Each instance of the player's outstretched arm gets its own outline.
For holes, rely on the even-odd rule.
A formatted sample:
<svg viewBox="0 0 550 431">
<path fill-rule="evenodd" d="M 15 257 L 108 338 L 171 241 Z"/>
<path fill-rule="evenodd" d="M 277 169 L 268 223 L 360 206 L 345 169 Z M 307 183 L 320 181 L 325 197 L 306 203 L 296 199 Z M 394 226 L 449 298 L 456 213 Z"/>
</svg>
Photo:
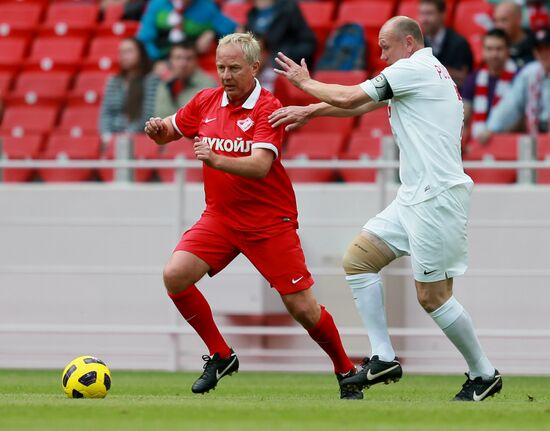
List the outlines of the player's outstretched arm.
<svg viewBox="0 0 550 431">
<path fill-rule="evenodd" d="M 146 123 L 144 129 L 145 134 L 159 145 L 163 145 L 172 141 L 179 139 L 181 136 L 176 131 L 173 126 L 171 122 L 171 117 L 167 117 L 163 119 L 159 117 L 151 117 Z"/>
<path fill-rule="evenodd" d="M 279 51 L 276 61 L 281 69 L 274 69 L 275 72 L 286 77 L 294 85 L 298 88 L 326 103 L 340 108 L 351 109 L 358 107 L 372 100 L 361 88 L 359 85 L 351 86 L 346 86 L 335 84 L 328 84 L 317 81 L 311 78 L 306 64 L 304 59 L 301 60 L 301 65 L 299 65 Z"/>
<path fill-rule="evenodd" d="M 303 126 L 312 118 L 325 116 L 342 117 L 349 117 L 362 115 L 377 109 L 387 106 L 385 102 L 377 102 L 371 101 L 353 109 L 349 109 L 339 108 L 323 102 L 315 104 L 311 104 L 306 106 L 289 106 L 281 108 L 275 111 L 270 115 L 268 120 L 272 127 L 277 127 L 284 124 L 288 125 L 284 128 L 287 132 Z"/>
<path fill-rule="evenodd" d="M 271 168 L 272 163 L 274 159 L 274 154 L 270 149 L 254 148 L 250 156 L 242 157 L 229 157 L 214 153 L 211 149 L 208 143 L 202 141 L 199 137 L 195 137 L 194 146 L 194 151 L 197 159 L 202 161 L 210 167 L 229 173 L 249 178 L 260 179 L 265 178 Z"/>
</svg>

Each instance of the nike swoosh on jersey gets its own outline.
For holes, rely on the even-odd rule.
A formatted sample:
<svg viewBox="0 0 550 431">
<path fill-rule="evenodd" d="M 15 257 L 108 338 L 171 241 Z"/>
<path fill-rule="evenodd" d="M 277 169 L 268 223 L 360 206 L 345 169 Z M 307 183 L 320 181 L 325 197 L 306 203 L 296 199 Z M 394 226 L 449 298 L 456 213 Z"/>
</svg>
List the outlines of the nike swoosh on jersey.
<svg viewBox="0 0 550 431">
<path fill-rule="evenodd" d="M 367 375 L 367 379 L 369 380 L 373 380 L 383 375 L 388 373 L 397 368 L 401 365 L 397 364 L 396 365 L 392 367 L 375 374 L 372 374 L 370 369 L 368 370 Z"/>
<path fill-rule="evenodd" d="M 296 279 L 292 279 L 292 284 L 295 284 L 305 277 L 302 276 Z"/>
<path fill-rule="evenodd" d="M 476 401 L 480 401 L 484 399 L 487 394 L 500 380 L 500 376 L 498 376 L 498 377 L 492 385 L 487 388 L 484 392 L 479 395 L 474 391 L 473 396 L 473 400 Z"/>
<path fill-rule="evenodd" d="M 230 364 L 220 373 L 216 369 L 216 379 L 219 380 L 226 372 L 229 368 L 233 365 L 237 358 L 235 355 L 234 357 Z"/>
<path fill-rule="evenodd" d="M 211 122 L 217 119 L 218 118 L 208 118 L 204 121 L 207 125 L 210 121 Z"/>
</svg>

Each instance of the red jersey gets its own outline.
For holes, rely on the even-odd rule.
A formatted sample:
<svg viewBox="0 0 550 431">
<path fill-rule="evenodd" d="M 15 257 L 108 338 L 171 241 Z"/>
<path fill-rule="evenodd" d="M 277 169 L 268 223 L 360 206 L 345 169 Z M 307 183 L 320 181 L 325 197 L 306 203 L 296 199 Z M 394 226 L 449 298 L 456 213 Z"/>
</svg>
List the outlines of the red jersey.
<svg viewBox="0 0 550 431">
<path fill-rule="evenodd" d="M 209 145 L 214 153 L 229 157 L 243 157 L 251 155 L 252 148 L 262 148 L 272 150 L 275 156 L 270 170 L 264 179 L 252 179 L 228 173 L 203 165 L 204 183 L 206 206 L 205 213 L 212 214 L 221 219 L 230 227 L 238 230 L 252 232 L 261 237 L 270 236 L 291 224 L 297 229 L 297 212 L 295 196 L 290 180 L 281 162 L 283 127 L 272 128 L 268 121 L 268 116 L 283 105 L 273 95 L 261 87 L 257 79 L 255 88 L 246 101 L 240 106 L 231 105 L 223 88 L 203 90 L 172 116 L 172 123 L 177 132 L 191 138 L 198 136 Z"/>
</svg>

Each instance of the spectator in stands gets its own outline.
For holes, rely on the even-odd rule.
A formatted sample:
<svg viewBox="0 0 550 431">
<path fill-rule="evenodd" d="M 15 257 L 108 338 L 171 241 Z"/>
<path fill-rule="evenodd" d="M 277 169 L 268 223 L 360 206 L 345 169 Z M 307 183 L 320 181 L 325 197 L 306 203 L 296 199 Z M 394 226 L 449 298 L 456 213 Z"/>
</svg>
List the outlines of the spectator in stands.
<svg viewBox="0 0 550 431">
<path fill-rule="evenodd" d="M 169 68 L 172 76 L 166 81 L 159 82 L 156 95 L 155 110 L 155 116 L 164 118 L 169 116 L 188 103 L 191 98 L 202 89 L 217 86 L 215 80 L 199 68 L 197 61 L 198 54 L 195 46 L 192 41 L 184 41 L 174 45 L 170 48 L 169 61 Z"/>
<path fill-rule="evenodd" d="M 445 27 L 444 23 L 446 10 L 446 2 L 443 0 L 420 0 L 419 5 L 419 20 L 424 36 L 425 43 L 427 47 L 431 47 L 435 56 L 447 69 L 459 89 L 461 89 L 468 74 L 472 69 L 473 65 L 473 57 L 471 49 L 466 39 L 450 28 Z"/>
<path fill-rule="evenodd" d="M 195 40 L 199 54 L 206 53 L 212 48 L 217 36 L 222 36 L 235 31 L 238 26 L 235 22 L 223 15 L 213 0 L 150 0 L 143 17 L 136 37 L 145 44 L 149 56 L 153 61 L 167 59 L 170 45 L 188 39 Z"/>
<path fill-rule="evenodd" d="M 247 17 L 246 30 L 252 32 L 262 45 L 264 54 L 262 68 L 258 77 L 264 88 L 271 90 L 276 76 L 272 68 L 276 66 L 275 59 L 278 52 L 283 52 L 298 63 L 303 57 L 311 68 L 316 46 L 316 38 L 303 16 L 296 0 L 253 0 L 253 6 Z"/>
<path fill-rule="evenodd" d="M 532 39 L 529 34 L 529 31 L 522 27 L 522 10 L 520 6 L 512 1 L 505 1 L 496 6 L 493 15 L 494 23 L 495 27 L 501 29 L 507 33 L 511 43 L 510 55 L 519 68 L 534 60 L 533 51 Z"/>
<path fill-rule="evenodd" d="M 533 36 L 535 57 L 537 61 L 531 62 L 520 71 L 514 81 L 511 89 L 497 106 L 492 110 L 487 123 L 487 130 L 478 136 L 478 141 L 483 144 L 489 141 L 493 133 L 509 132 L 518 130 L 517 124 L 521 125 L 519 130 L 525 130 L 532 135 L 539 133 L 548 133 L 550 118 L 550 27 L 535 32 Z"/>
<path fill-rule="evenodd" d="M 119 59 L 120 73 L 110 78 L 107 82 L 101 107 L 99 122 L 99 130 L 104 142 L 109 141 L 111 134 L 128 132 L 133 133 L 143 133 L 143 123 L 154 114 L 155 95 L 159 80 L 157 76 L 151 73 L 151 65 L 142 43 L 134 38 L 126 38 L 120 43 L 119 52 Z"/>
<path fill-rule="evenodd" d="M 509 49 L 510 43 L 508 36 L 503 30 L 493 29 L 483 36 L 483 67 L 473 71 L 467 78 L 462 93 L 464 105 L 464 137 L 466 142 L 470 133 L 474 138 L 486 128 L 486 122 L 491 110 L 510 89 L 517 69 L 516 65 L 510 57 Z"/>
</svg>

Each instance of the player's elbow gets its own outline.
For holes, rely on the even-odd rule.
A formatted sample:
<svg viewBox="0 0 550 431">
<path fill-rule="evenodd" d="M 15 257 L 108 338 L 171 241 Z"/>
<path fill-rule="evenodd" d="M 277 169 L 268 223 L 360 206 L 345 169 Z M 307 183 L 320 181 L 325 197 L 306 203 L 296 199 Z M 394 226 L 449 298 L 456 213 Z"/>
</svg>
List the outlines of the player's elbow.
<svg viewBox="0 0 550 431">
<path fill-rule="evenodd" d="M 337 97 L 335 102 L 334 105 L 340 108 L 347 109 L 352 109 L 356 108 L 364 103 L 364 102 L 358 99 L 358 98 L 351 94 L 342 94 Z"/>
<path fill-rule="evenodd" d="M 270 166 L 264 167 L 266 166 L 262 166 L 255 170 L 255 171 L 253 174 L 253 178 L 256 179 L 263 179 L 268 175 L 270 168 Z"/>
</svg>

